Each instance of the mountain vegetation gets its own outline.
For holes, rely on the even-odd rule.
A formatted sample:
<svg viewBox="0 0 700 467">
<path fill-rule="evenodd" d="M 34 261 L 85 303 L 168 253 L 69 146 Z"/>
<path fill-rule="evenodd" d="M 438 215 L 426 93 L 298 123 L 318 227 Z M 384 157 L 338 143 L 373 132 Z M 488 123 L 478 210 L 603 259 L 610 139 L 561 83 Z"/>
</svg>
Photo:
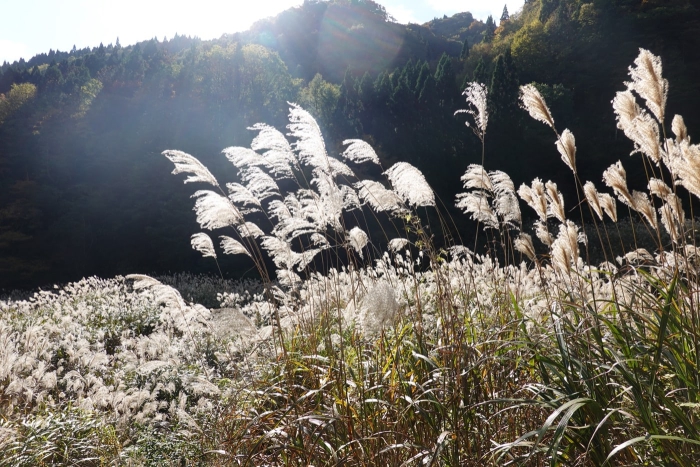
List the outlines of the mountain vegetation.
<svg viewBox="0 0 700 467">
<path fill-rule="evenodd" d="M 697 13 L 689 2 L 532 0 L 519 12 L 478 23 L 466 13 L 421 25 L 398 26 L 377 3 L 366 0 L 309 1 L 242 34 L 208 42 L 185 38 L 70 52 L 57 61 L 4 65 L 0 108 L 1 258 L 8 284 L 54 279 L 69 282 L 31 293 L 15 289 L 0 296 L 0 465 L 424 466 L 689 466 L 700 465 L 700 234 L 694 207 L 700 197 L 700 145 L 692 143 L 693 119 L 692 49 Z M 330 57 L 346 69 L 332 77 L 322 56 L 327 43 L 352 50 Z M 183 269 L 216 271 L 219 275 L 141 274 L 176 264 Z M 69 281 L 72 276 L 96 269 L 106 276 L 124 268 L 130 275 Z M 285 49 L 289 35 L 305 46 Z M 425 41 L 409 40 L 419 30 Z M 669 62 L 650 48 L 670 54 Z"/>
<path fill-rule="evenodd" d="M 446 206 L 460 186 L 452 175 L 481 160 L 479 143 L 452 113 L 463 105 L 459 92 L 473 79 L 487 84 L 492 115 L 485 160 L 486 167 L 513 173 L 516 183 L 538 176 L 558 181 L 561 174 L 541 156 L 552 147 L 546 132 L 528 120 L 517 104 L 518 85 L 536 83 L 561 124 L 577 132 L 581 152 L 588 155 L 581 173 L 590 177 L 633 148 L 615 130 L 609 103 L 640 46 L 665 57 L 667 75 L 674 84 L 667 103 L 672 112 L 683 113 L 690 127 L 698 121 L 698 98 L 694 78 L 698 73 L 700 14 L 692 1 L 620 1 L 534 0 L 498 23 L 477 21 L 467 12 L 421 24 L 396 24 L 382 6 L 370 0 L 312 1 L 255 24 L 250 30 L 209 41 L 180 36 L 123 47 L 118 43 L 65 52 L 51 51 L 0 68 L 0 288 L 29 287 L 77 279 L 84 276 L 185 270 L 215 272 L 189 249 L 187 239 L 193 225 L 182 187 L 161 174 L 168 169 L 159 152 L 172 147 L 201 156 L 214 173 L 235 176 L 218 154 L 223 147 L 248 145 L 254 135 L 245 128 L 257 122 L 284 127 L 289 101 L 298 103 L 315 117 L 328 141 L 329 153 L 340 154 L 342 139 L 359 137 L 371 143 L 386 165 L 401 160 L 420 168 Z M 245 274 L 236 261 L 222 267 L 229 275 Z M 475 225 L 458 219 L 461 234 L 468 238 Z M 644 182 L 642 169 L 630 169 L 630 183 Z"/>
</svg>

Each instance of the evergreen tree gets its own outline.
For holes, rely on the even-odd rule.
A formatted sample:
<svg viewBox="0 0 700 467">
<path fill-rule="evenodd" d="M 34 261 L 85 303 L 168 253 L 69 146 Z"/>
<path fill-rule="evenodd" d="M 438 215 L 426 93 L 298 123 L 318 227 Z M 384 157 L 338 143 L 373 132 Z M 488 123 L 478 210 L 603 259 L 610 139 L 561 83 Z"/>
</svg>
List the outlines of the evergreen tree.
<svg viewBox="0 0 700 467">
<path fill-rule="evenodd" d="M 501 24 L 504 22 L 509 20 L 510 18 L 509 11 L 508 13 L 507 5 L 504 5 L 504 7 L 501 18 L 500 19 Z"/>
<path fill-rule="evenodd" d="M 486 28 L 483 34 L 483 42 L 487 43 L 492 41 L 495 35 L 496 26 L 492 16 L 489 15 L 485 24 Z"/>
<path fill-rule="evenodd" d="M 502 120 L 514 117 L 517 109 L 517 104 L 519 93 L 519 84 L 515 67 L 509 48 L 504 53 L 498 56 L 494 69 L 489 89 L 489 107 L 493 115 Z"/>
<path fill-rule="evenodd" d="M 472 81 L 474 81 L 485 85 L 489 83 L 487 66 L 482 55 L 477 63 L 473 73 Z"/>
<path fill-rule="evenodd" d="M 455 84 L 456 76 L 452 64 L 451 58 L 444 52 L 438 64 L 438 65 L 435 75 L 435 79 L 438 97 L 440 101 L 441 105 L 448 105 L 453 101 L 455 94 Z"/>
<path fill-rule="evenodd" d="M 426 80 L 431 74 L 429 65 L 428 65 L 427 61 L 422 64 L 420 68 L 416 82 L 416 86 L 413 92 L 418 96 L 420 96 L 424 85 Z"/>
<path fill-rule="evenodd" d="M 470 53 L 469 47 L 468 38 L 465 37 L 461 51 L 460 56 L 460 60 L 465 60 L 469 55 L 469 51 Z"/>
</svg>

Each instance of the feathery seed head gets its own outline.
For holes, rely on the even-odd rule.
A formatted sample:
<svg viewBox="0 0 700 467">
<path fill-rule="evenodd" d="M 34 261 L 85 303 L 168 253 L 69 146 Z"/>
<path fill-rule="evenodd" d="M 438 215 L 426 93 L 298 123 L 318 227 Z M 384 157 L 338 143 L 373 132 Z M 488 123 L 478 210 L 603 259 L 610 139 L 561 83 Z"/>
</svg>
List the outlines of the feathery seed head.
<svg viewBox="0 0 700 467">
<path fill-rule="evenodd" d="M 359 139 L 347 139 L 349 140 L 344 140 L 342 144 L 348 146 L 342 154 L 342 156 L 356 163 L 372 162 L 377 165 L 380 165 L 380 160 L 371 145 L 364 141 Z"/>
<path fill-rule="evenodd" d="M 520 87 L 520 95 L 521 107 L 528 111 L 528 112 L 532 118 L 546 124 L 554 130 L 554 121 L 548 108 L 546 103 L 537 89 L 533 84 L 528 84 Z"/>
<path fill-rule="evenodd" d="M 632 79 L 631 82 L 625 83 L 629 89 L 638 93 L 646 102 L 647 106 L 655 116 L 658 122 L 662 123 L 664 119 L 665 110 L 668 91 L 668 81 L 662 77 L 662 65 L 660 57 L 654 55 L 646 49 L 640 48 L 640 53 L 634 62 L 634 66 L 629 66 L 629 74 Z"/>
<path fill-rule="evenodd" d="M 369 238 L 367 234 L 363 230 L 358 227 L 353 227 L 348 233 L 348 242 L 359 255 L 363 259 L 363 248 L 368 244 Z"/>
<path fill-rule="evenodd" d="M 193 249 L 202 253 L 202 257 L 212 257 L 216 259 L 217 257 L 212 240 L 206 233 L 196 233 L 191 236 L 191 245 Z"/>
<path fill-rule="evenodd" d="M 540 219 L 536 221 L 534 225 L 535 227 L 535 231 L 536 235 L 541 242 L 547 246 L 551 246 L 554 241 L 553 237 L 550 233 L 547 227 L 546 221 Z"/>
<path fill-rule="evenodd" d="M 404 208 L 401 198 L 393 191 L 386 188 L 380 183 L 372 180 L 363 180 L 354 184 L 358 192 L 359 198 L 365 203 L 369 204 L 376 212 L 388 211 L 393 212 L 401 212 Z"/>
<path fill-rule="evenodd" d="M 614 198 L 609 194 L 605 193 L 606 194 L 599 194 L 598 199 L 599 197 L 600 204 L 603 209 L 613 222 L 617 222 L 617 218 L 616 205 Z"/>
<path fill-rule="evenodd" d="M 548 217 L 555 217 L 562 223 L 566 222 L 566 219 L 564 205 L 564 200 L 562 195 L 559 191 L 556 183 L 549 181 L 545 184 L 548 209 L 547 211 Z"/>
<path fill-rule="evenodd" d="M 397 252 L 403 249 L 410 243 L 408 239 L 402 238 L 395 238 L 391 240 L 390 240 L 388 244 L 388 248 L 393 251 Z"/>
<path fill-rule="evenodd" d="M 514 248 L 521 253 L 525 255 L 530 259 L 534 261 L 536 260 L 536 254 L 532 238 L 529 234 L 521 233 L 516 239 L 514 243 Z"/>
<path fill-rule="evenodd" d="M 646 193 L 634 190 L 633 189 L 632 196 L 633 204 L 631 207 L 640 213 L 649 223 L 654 229 L 658 229 L 658 225 L 656 213 Z"/>
<path fill-rule="evenodd" d="M 575 139 L 573 134 L 569 129 L 565 129 L 555 144 L 563 160 L 570 169 L 576 174 L 576 152 Z"/>
<path fill-rule="evenodd" d="M 433 191 L 425 179 L 424 175 L 416 168 L 407 162 L 398 162 L 384 172 L 394 188 L 394 191 L 408 204 L 415 207 L 422 206 L 435 206 L 435 200 Z"/>
<path fill-rule="evenodd" d="M 594 211 L 601 220 L 603 219 L 603 214 L 599 196 L 597 190 L 592 182 L 588 181 L 583 187 L 586 198 L 589 204 Z"/>
<path fill-rule="evenodd" d="M 167 150 L 162 152 L 169 160 L 175 164 L 175 168 L 172 172 L 172 174 L 186 173 L 191 175 L 185 179 L 184 183 L 197 182 L 201 182 L 208 183 L 214 186 L 219 186 L 215 178 L 207 168 L 196 158 L 188 154 L 178 150 Z"/>
<path fill-rule="evenodd" d="M 470 164 L 465 173 L 460 180 L 463 181 L 463 185 L 465 189 L 478 189 L 485 190 L 492 192 L 494 188 L 490 177 L 484 168 L 478 164 Z"/>
<path fill-rule="evenodd" d="M 541 220 L 545 221 L 547 217 L 547 200 L 545 192 L 545 186 L 538 177 L 532 181 L 532 187 L 522 184 L 517 191 L 520 196 L 531 208 L 535 210 Z"/>
<path fill-rule="evenodd" d="M 244 222 L 241 212 L 233 205 L 229 199 L 215 192 L 208 190 L 199 190 L 191 196 L 197 199 L 193 209 L 196 213 L 198 222 L 202 228 L 210 230 L 231 226 Z"/>
<path fill-rule="evenodd" d="M 485 135 L 488 122 L 487 98 L 488 92 L 485 85 L 477 82 L 470 82 L 463 93 L 466 97 L 469 108 L 456 111 L 455 115 L 459 113 L 468 113 L 474 120 L 475 126 L 473 129 L 476 135 L 483 140 Z M 471 122 L 467 121 L 464 123 L 469 127 Z"/>
<path fill-rule="evenodd" d="M 656 178 L 650 178 L 648 184 L 649 191 L 654 195 L 660 198 L 665 200 L 668 196 L 672 194 L 672 189 L 661 180 Z"/>
<path fill-rule="evenodd" d="M 221 240 L 221 246 L 225 254 L 233 255 L 240 254 L 251 256 L 246 247 L 236 240 L 230 237 L 226 236 L 220 236 Z"/>
<path fill-rule="evenodd" d="M 675 115 L 672 121 L 672 131 L 676 137 L 676 141 L 680 142 L 688 139 L 688 134 L 686 125 L 685 125 L 683 117 L 679 115 Z"/>
<path fill-rule="evenodd" d="M 485 228 L 499 229 L 499 222 L 497 217 L 490 205 L 489 201 L 489 197 L 485 191 L 473 191 L 473 192 L 461 193 L 457 195 L 457 200 L 456 207 L 463 210 L 466 213 L 470 213 L 472 218 L 477 221 L 483 223 Z"/>
<path fill-rule="evenodd" d="M 603 176 L 603 180 L 607 186 L 613 189 L 621 201 L 634 209 L 634 201 L 627 187 L 626 180 L 626 172 L 620 161 L 617 162 L 604 171 Z"/>
</svg>

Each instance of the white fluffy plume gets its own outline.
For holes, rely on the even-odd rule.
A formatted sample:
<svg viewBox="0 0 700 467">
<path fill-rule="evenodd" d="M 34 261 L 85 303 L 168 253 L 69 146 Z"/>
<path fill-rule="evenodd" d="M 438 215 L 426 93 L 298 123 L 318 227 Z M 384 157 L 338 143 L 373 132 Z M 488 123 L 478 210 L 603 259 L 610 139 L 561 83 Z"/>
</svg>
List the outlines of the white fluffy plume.
<svg viewBox="0 0 700 467">
<path fill-rule="evenodd" d="M 546 103 L 537 89 L 534 85 L 530 84 L 520 87 L 520 96 L 521 106 L 526 110 L 527 110 L 531 117 L 546 124 L 554 129 L 554 120 Z"/>
<path fill-rule="evenodd" d="M 477 82 L 469 82 L 463 93 L 469 106 L 467 109 L 462 109 L 455 112 L 455 115 L 459 113 L 467 113 L 473 118 L 474 124 L 473 131 L 482 141 L 485 135 L 488 122 L 488 113 L 487 108 L 488 96 L 488 92 L 485 85 Z M 469 127 L 471 127 L 470 121 L 464 123 Z"/>
<path fill-rule="evenodd" d="M 355 184 L 359 197 L 364 203 L 368 204 L 377 212 L 387 211 L 392 212 L 398 212 L 403 210 L 402 201 L 400 197 L 395 192 L 384 187 L 381 183 L 370 180 L 363 180 Z"/>
<path fill-rule="evenodd" d="M 651 111 L 659 122 L 663 122 L 665 113 L 666 102 L 668 93 L 668 81 L 662 77 L 662 65 L 660 57 L 654 55 L 646 49 L 640 48 L 639 53 L 634 62 L 634 66 L 629 66 L 629 72 L 632 82 L 625 83 L 630 90 L 634 90 L 646 101 L 646 105 Z"/>
<path fill-rule="evenodd" d="M 191 238 L 191 245 L 193 249 L 200 252 L 203 257 L 210 257 L 217 258 L 213 243 L 210 237 L 205 233 L 200 232 L 192 235 Z"/>
<path fill-rule="evenodd" d="M 363 259 L 363 249 L 367 244 L 369 240 L 368 236 L 363 230 L 358 227 L 353 227 L 348 233 L 348 242 L 359 255 Z"/>
<path fill-rule="evenodd" d="M 395 192 L 408 204 L 415 207 L 422 206 L 435 206 L 435 200 L 433 191 L 419 170 L 407 162 L 398 162 L 384 173 L 391 182 Z"/>
<path fill-rule="evenodd" d="M 251 149 L 255 151 L 265 151 L 261 154 L 269 166 L 270 172 L 279 179 L 286 178 L 293 178 L 293 174 L 291 166 L 295 163 L 295 157 L 291 147 L 284 134 L 273 127 L 259 123 L 247 128 L 250 130 L 259 131 L 258 135 L 254 138 L 251 144 Z"/>
<path fill-rule="evenodd" d="M 226 236 L 220 236 L 221 240 L 221 246 L 225 254 L 233 255 L 240 254 L 251 256 L 246 247 L 236 240 L 230 237 Z"/>
<path fill-rule="evenodd" d="M 193 209 L 196 213 L 197 221 L 203 229 L 211 230 L 235 225 L 244 222 L 243 216 L 237 208 L 225 197 L 215 192 L 208 190 L 199 190 L 191 196 L 197 199 Z"/>
<path fill-rule="evenodd" d="M 207 168 L 196 158 L 188 154 L 178 150 L 167 150 L 162 152 L 169 160 L 175 164 L 175 169 L 171 172 L 173 174 L 185 173 L 191 175 L 185 179 L 184 183 L 197 182 L 201 182 L 208 183 L 214 186 L 219 186 L 215 178 Z"/>
<path fill-rule="evenodd" d="M 380 160 L 371 145 L 364 141 L 359 139 L 347 139 L 349 140 L 344 140 L 342 144 L 348 146 L 342 154 L 343 157 L 356 163 L 372 162 L 377 165 L 380 165 Z"/>
</svg>

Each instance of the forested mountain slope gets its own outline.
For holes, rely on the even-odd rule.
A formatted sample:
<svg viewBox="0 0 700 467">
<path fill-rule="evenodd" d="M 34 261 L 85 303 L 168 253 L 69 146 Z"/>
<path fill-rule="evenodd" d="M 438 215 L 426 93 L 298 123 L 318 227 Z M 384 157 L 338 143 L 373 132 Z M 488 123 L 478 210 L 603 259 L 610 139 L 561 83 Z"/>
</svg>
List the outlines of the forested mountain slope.
<svg viewBox="0 0 700 467">
<path fill-rule="evenodd" d="M 550 104 L 558 126 L 575 132 L 583 178 L 596 179 L 607 164 L 626 157 L 633 148 L 616 130 L 610 103 L 639 47 L 647 48 L 664 59 L 664 75 L 670 80 L 669 114 L 682 113 L 691 132 L 700 126 L 700 96 L 695 78 L 700 75 L 700 11 L 686 0 L 529 0 L 522 11 L 496 21 L 480 22 L 466 12 L 420 25 L 394 23 L 383 8 L 371 0 L 310 1 L 254 25 L 249 31 L 208 41 L 185 37 L 147 41 L 128 47 L 101 44 L 91 49 L 49 53 L 0 67 L 0 240 L 0 287 L 27 287 L 71 280 L 87 275 L 210 269 L 210 265 L 189 249 L 189 237 L 196 229 L 187 187 L 183 188 L 160 153 L 166 149 L 180 149 L 196 156 L 225 180 L 232 180 L 235 172 L 219 151 L 231 145 L 248 146 L 252 136 L 246 128 L 258 122 L 284 127 L 289 102 L 298 102 L 318 119 L 335 155 L 343 139 L 359 137 L 373 144 L 385 164 L 404 159 L 422 169 L 446 205 L 451 207 L 466 165 L 482 160 L 479 142 L 453 111 L 461 107 L 463 83 L 476 79 L 489 85 L 491 121 L 486 138 L 486 167 L 510 172 L 517 184 L 537 176 L 557 181 L 556 151 L 546 128 L 530 121 L 517 104 L 518 85 L 536 82 Z M 233 260 L 221 266 L 231 275 L 245 274 Z M 459 215 L 463 237 L 469 238 L 470 224 Z M 631 185 L 639 174 L 630 169 Z"/>
</svg>

